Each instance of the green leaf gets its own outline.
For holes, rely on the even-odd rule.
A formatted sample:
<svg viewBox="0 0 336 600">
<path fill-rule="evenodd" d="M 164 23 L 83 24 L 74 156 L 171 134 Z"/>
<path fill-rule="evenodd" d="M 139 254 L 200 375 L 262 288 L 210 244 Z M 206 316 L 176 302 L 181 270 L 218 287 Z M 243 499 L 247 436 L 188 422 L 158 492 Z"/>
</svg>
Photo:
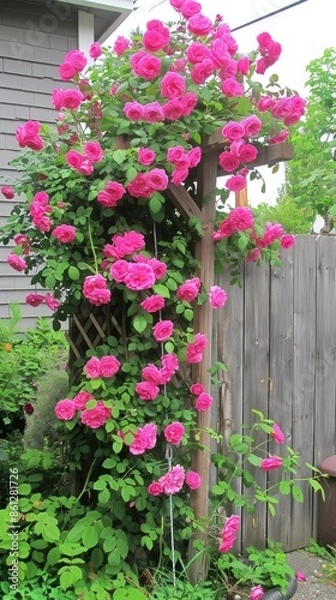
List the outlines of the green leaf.
<svg viewBox="0 0 336 600">
<path fill-rule="evenodd" d="M 163 298 L 169 299 L 170 297 L 170 293 L 168 289 L 165 285 L 161 284 L 157 284 L 153 286 L 153 290 L 155 293 L 160 295 L 164 297 Z"/>
<path fill-rule="evenodd" d="M 162 207 L 162 203 L 158 197 L 154 195 L 150 200 L 149 202 L 149 206 L 151 213 L 155 215 L 156 214 L 160 212 Z"/>
<path fill-rule="evenodd" d="M 304 500 L 304 496 L 302 491 L 297 485 L 293 484 L 292 487 L 292 495 L 294 499 L 298 502 L 302 503 Z"/>
<path fill-rule="evenodd" d="M 279 490 L 281 494 L 286 495 L 290 494 L 291 490 L 291 483 L 288 481 L 284 480 L 280 482 L 279 486 Z"/>
<path fill-rule="evenodd" d="M 80 277 L 80 272 L 78 268 L 74 266 L 70 266 L 68 270 L 68 274 L 70 279 L 73 281 L 77 281 Z"/>
<path fill-rule="evenodd" d="M 133 319 L 132 324 L 134 329 L 139 333 L 141 333 L 146 329 L 147 325 L 147 320 L 145 316 L 141 314 L 137 314 Z"/>
<path fill-rule="evenodd" d="M 99 537 L 95 523 L 92 523 L 91 525 L 84 530 L 82 537 L 82 541 L 85 547 L 88 548 L 92 548 L 97 545 Z"/>
</svg>

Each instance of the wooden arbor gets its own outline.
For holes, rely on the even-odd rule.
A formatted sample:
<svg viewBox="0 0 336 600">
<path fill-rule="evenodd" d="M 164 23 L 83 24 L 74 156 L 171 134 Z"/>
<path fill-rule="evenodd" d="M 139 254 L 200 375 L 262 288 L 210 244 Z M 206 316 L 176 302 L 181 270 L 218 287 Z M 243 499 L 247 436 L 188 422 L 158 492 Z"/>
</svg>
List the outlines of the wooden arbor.
<svg viewBox="0 0 336 600">
<path fill-rule="evenodd" d="M 201 266 L 198 275 L 207 291 L 214 283 L 214 251 L 213 234 L 216 215 L 216 207 L 215 198 L 210 196 L 215 191 L 217 176 L 228 175 L 218 166 L 218 154 L 222 151 L 225 142 L 220 129 L 208 138 L 206 144 L 202 146 L 203 158 L 196 172 L 197 196 L 195 201 L 183 186 L 170 185 L 167 191 L 167 195 L 184 218 L 198 217 L 203 227 L 203 235 L 196 245 L 196 257 L 200 262 Z M 196 519 L 206 522 L 209 512 L 210 462 L 210 411 L 198 412 L 199 448 L 194 453 L 192 459 L 192 468 L 200 474 L 202 482 L 201 487 L 191 493 L 192 499 L 192 505 Z M 208 339 L 208 346 L 204 353 L 202 362 L 196 365 L 194 371 L 194 380 L 198 380 L 209 392 L 211 385 L 209 369 L 212 361 L 212 310 L 209 302 L 197 307 L 195 315 L 194 330 L 206 335 Z M 293 158 L 293 149 L 291 145 L 284 143 L 261 147 L 259 151 L 257 160 L 249 164 L 250 168 L 265 165 L 271 166 L 279 162 L 286 161 Z M 207 574 L 207 566 L 204 558 L 194 560 L 195 552 L 191 544 L 189 557 L 192 561 L 190 569 L 190 577 L 193 583 L 203 580 Z M 236 205 L 246 205 L 246 193 L 236 193 Z M 197 532 L 197 538 L 206 543 L 208 534 L 205 528 L 203 533 Z"/>
</svg>

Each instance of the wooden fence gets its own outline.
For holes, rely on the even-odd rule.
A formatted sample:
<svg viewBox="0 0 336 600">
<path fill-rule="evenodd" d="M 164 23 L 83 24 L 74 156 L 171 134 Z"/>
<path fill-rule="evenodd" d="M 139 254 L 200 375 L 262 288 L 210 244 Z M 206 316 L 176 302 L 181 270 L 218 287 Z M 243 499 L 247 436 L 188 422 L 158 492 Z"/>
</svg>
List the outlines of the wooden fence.
<svg viewBox="0 0 336 600">
<path fill-rule="evenodd" d="M 216 424 L 224 435 L 223 452 L 225 447 L 225 439 L 232 430 L 238 430 L 241 422 L 252 422 L 252 408 L 256 408 L 277 421 L 286 434 L 288 444 L 301 453 L 303 463 L 308 462 L 319 467 L 322 459 L 336 453 L 336 239 L 332 237 L 299 236 L 294 249 L 284 252 L 282 267 L 270 269 L 266 264 L 259 266 L 247 264 L 242 275 L 242 288 L 228 286 L 229 276 L 226 272 L 218 276 L 218 284 L 227 289 L 229 297 L 226 307 L 218 319 L 216 329 L 218 360 L 222 360 L 229 366 L 220 391 L 219 414 L 215 415 Z M 279 498 L 277 517 L 271 517 L 264 506 L 258 507 L 257 512 L 242 519 L 241 548 L 251 544 L 263 547 L 267 538 L 280 541 L 287 551 L 304 547 L 316 533 L 317 497 L 304 482 L 302 486 L 305 496 L 304 504 L 296 503 L 288 496 Z M 276 479 L 276 473 L 267 475 L 259 472 L 259 481 L 273 483 Z M 309 476 L 311 472 L 303 466 L 298 477 Z M 282 447 L 274 445 L 273 452 L 281 455 Z"/>
</svg>

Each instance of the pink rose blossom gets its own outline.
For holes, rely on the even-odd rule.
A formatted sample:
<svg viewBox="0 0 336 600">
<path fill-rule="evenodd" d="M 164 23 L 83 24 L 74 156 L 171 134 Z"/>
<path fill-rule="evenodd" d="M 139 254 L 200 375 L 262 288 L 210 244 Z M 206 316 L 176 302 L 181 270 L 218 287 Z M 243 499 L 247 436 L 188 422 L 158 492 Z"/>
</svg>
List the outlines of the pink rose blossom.
<svg viewBox="0 0 336 600">
<path fill-rule="evenodd" d="M 175 169 L 172 173 L 171 177 L 171 181 L 174 185 L 178 186 L 186 180 L 189 174 L 189 169 Z"/>
<path fill-rule="evenodd" d="M 203 392 L 196 398 L 195 403 L 195 408 L 198 412 L 202 412 L 208 410 L 211 406 L 213 401 L 212 397 L 208 394 L 204 392 Z"/>
<path fill-rule="evenodd" d="M 97 199 L 100 204 L 105 207 L 115 207 L 120 200 L 122 199 L 126 192 L 125 188 L 121 183 L 113 181 L 109 181 L 106 185 L 104 190 L 98 193 Z"/>
<path fill-rule="evenodd" d="M 66 243 L 70 243 L 75 240 L 76 234 L 76 228 L 72 226 L 64 224 L 63 224 L 54 228 L 52 232 L 52 236 L 56 238 L 59 242 L 66 244 Z"/>
<path fill-rule="evenodd" d="M 297 571 L 295 576 L 298 582 L 305 582 L 307 581 L 307 577 L 306 576 L 303 572 L 299 571 Z"/>
<path fill-rule="evenodd" d="M 176 292 L 176 295 L 179 300 L 191 302 L 195 300 L 198 296 L 201 285 L 199 278 L 195 277 L 196 278 L 189 279 L 179 286 Z"/>
<path fill-rule="evenodd" d="M 149 148 L 142 148 L 138 150 L 138 160 L 141 165 L 145 166 L 149 166 L 154 161 L 156 157 L 156 153 L 152 150 Z"/>
<path fill-rule="evenodd" d="M 276 102 L 277 101 L 273 98 L 267 95 L 263 96 L 258 100 L 257 107 L 260 112 L 265 112 L 271 109 L 275 106 Z"/>
<path fill-rule="evenodd" d="M 161 68 L 161 62 L 160 58 L 144 52 L 137 64 L 133 63 L 132 67 L 135 74 L 141 77 L 146 80 L 151 80 L 155 78 L 160 74 Z"/>
<path fill-rule="evenodd" d="M 131 44 L 130 40 L 126 38 L 123 36 L 118 36 L 115 41 L 113 48 L 114 52 L 119 56 L 123 54 L 130 46 Z"/>
<path fill-rule="evenodd" d="M 162 320 L 155 324 L 155 326 L 151 329 L 153 329 L 153 333 L 154 339 L 158 342 L 164 342 L 166 341 L 172 336 L 173 332 L 174 325 L 172 321 L 168 320 Z"/>
<path fill-rule="evenodd" d="M 221 532 L 221 541 L 219 547 L 219 552 L 227 552 L 232 549 L 236 540 L 237 534 L 240 524 L 240 517 L 237 515 L 233 515 L 228 518 Z"/>
<path fill-rule="evenodd" d="M 131 263 L 128 268 L 128 272 L 124 280 L 125 284 L 129 289 L 138 291 L 148 289 L 154 285 L 155 281 L 155 275 L 153 270 L 151 266 L 147 264 L 141 263 Z"/>
<path fill-rule="evenodd" d="M 151 313 L 156 312 L 164 307 L 165 303 L 165 302 L 164 298 L 160 295 L 153 295 L 148 297 L 140 303 L 140 304 L 145 311 Z"/>
<path fill-rule="evenodd" d="M 253 262 L 257 261 L 260 257 L 261 256 L 261 252 L 259 248 L 256 248 L 250 252 L 247 256 L 246 258 L 246 262 Z"/>
<path fill-rule="evenodd" d="M 84 281 L 83 288 L 83 293 L 84 297 L 88 299 L 90 303 L 98 306 L 109 303 L 111 298 L 111 292 L 107 288 L 107 281 L 102 275 L 98 274 L 91 276 L 87 276 Z"/>
<path fill-rule="evenodd" d="M 187 59 L 190 63 L 195 64 L 202 62 L 205 59 L 210 58 L 210 49 L 204 44 L 200 42 L 192 42 L 186 51 L 186 55 Z"/>
<path fill-rule="evenodd" d="M 211 42 L 211 57 L 215 64 L 218 69 L 226 65 L 231 60 L 230 55 L 228 51 L 228 47 L 224 40 L 217 38 Z"/>
<path fill-rule="evenodd" d="M 282 235 L 280 242 L 283 249 L 288 249 L 294 246 L 295 242 L 295 236 L 290 234 L 284 234 L 286 235 Z"/>
<path fill-rule="evenodd" d="M 256 585 L 258 586 L 253 586 L 251 589 L 249 597 L 249 600 L 260 600 L 263 598 L 264 594 L 264 590 L 262 586 L 260 585 Z"/>
<path fill-rule="evenodd" d="M 81 167 L 85 158 L 85 156 L 75 150 L 71 150 L 66 153 L 65 158 L 68 165 L 77 170 L 79 170 Z"/>
<path fill-rule="evenodd" d="M 200 147 L 195 147 L 190 150 L 187 155 L 189 160 L 190 165 L 190 169 L 198 165 L 201 160 L 202 156 L 202 151 Z"/>
<path fill-rule="evenodd" d="M 251 144 L 244 144 L 241 148 L 239 157 L 241 162 L 244 163 L 248 163 L 253 161 L 256 160 L 256 159 L 258 155 L 258 151 L 256 147 Z"/>
<path fill-rule="evenodd" d="M 284 443 L 286 439 L 284 434 L 279 425 L 275 423 L 273 426 L 271 433 L 271 435 L 276 442 L 280 444 L 282 444 Z"/>
<path fill-rule="evenodd" d="M 215 66 L 211 58 L 208 58 L 194 65 L 194 67 L 191 71 L 190 75 L 193 83 L 200 85 L 206 82 L 206 81 L 213 73 L 215 69 Z"/>
<path fill-rule="evenodd" d="M 73 398 L 73 402 L 75 406 L 76 410 L 85 410 L 87 402 L 94 399 L 94 397 L 88 392 L 84 390 L 82 390 Z"/>
<path fill-rule="evenodd" d="M 163 493 L 170 495 L 177 493 L 181 490 L 185 480 L 185 472 L 183 467 L 179 465 L 176 465 L 162 477 L 159 479 L 159 483 L 160 483 L 162 487 Z"/>
<path fill-rule="evenodd" d="M 67 89 L 63 90 L 61 102 L 61 108 L 65 108 L 71 110 L 77 110 L 84 99 L 84 95 L 78 90 L 74 89 Z M 59 108 L 56 109 L 59 110 Z"/>
<path fill-rule="evenodd" d="M 218 156 L 218 161 L 222 169 L 227 172 L 232 172 L 239 168 L 240 163 L 240 159 L 230 152 L 228 151 L 224 151 Z"/>
<path fill-rule="evenodd" d="M 175 9 L 175 10 L 180 11 L 180 8 L 181 10 L 183 3 L 184 5 L 185 0 L 169 0 L 170 5 Z"/>
<path fill-rule="evenodd" d="M 192 384 L 190 387 L 190 391 L 192 395 L 198 396 L 204 392 L 204 386 L 200 383 L 197 382 L 197 383 Z"/>
<path fill-rule="evenodd" d="M 163 355 L 161 359 L 161 364 L 162 362 L 163 369 L 171 373 L 173 373 L 179 369 L 179 362 L 177 356 L 173 353 L 168 353 L 170 354 Z"/>
<path fill-rule="evenodd" d="M 237 71 L 241 74 L 246 76 L 249 72 L 251 65 L 251 60 L 246 56 L 242 56 L 237 62 Z"/>
<path fill-rule="evenodd" d="M 255 115 L 251 115 L 251 116 L 243 118 L 240 123 L 244 128 L 245 132 L 246 137 L 253 137 L 259 134 L 262 128 L 262 122 L 259 117 Z"/>
<path fill-rule="evenodd" d="M 24 234 L 16 234 L 13 239 L 16 244 L 21 246 L 24 254 L 29 254 L 30 250 L 30 240 L 28 236 Z"/>
<path fill-rule="evenodd" d="M 227 139 L 230 141 L 240 140 L 245 134 L 245 129 L 241 123 L 234 121 L 230 120 L 222 129 L 222 135 Z"/>
<path fill-rule="evenodd" d="M 237 207 L 231 211 L 229 215 L 229 220 L 231 224 L 234 231 L 244 231 L 253 228 L 254 224 L 254 217 L 253 213 L 250 208 L 246 207 Z"/>
<path fill-rule="evenodd" d="M 213 27 L 213 24 L 210 19 L 206 17 L 200 13 L 199 13 L 189 18 L 187 27 L 189 32 L 195 35 L 204 36 L 210 33 Z"/>
<path fill-rule="evenodd" d="M 182 5 L 180 11 L 183 17 L 187 19 L 197 14 L 201 11 L 202 7 L 200 3 L 199 3 L 194 0 L 185 0 L 185 1 Z"/>
<path fill-rule="evenodd" d="M 162 107 L 159 102 L 155 101 L 152 102 L 147 104 L 143 107 L 144 112 L 143 116 L 143 120 L 147 122 L 148 123 L 154 123 L 159 122 L 164 120 L 164 112 Z"/>
<path fill-rule="evenodd" d="M 54 408 L 54 411 L 57 418 L 61 420 L 70 421 L 75 416 L 76 412 L 76 408 L 72 400 L 66 398 L 57 402 L 57 403 Z"/>
<path fill-rule="evenodd" d="M 178 99 L 173 99 L 162 106 L 163 113 L 165 119 L 173 121 L 180 119 L 181 116 L 184 115 L 185 111 L 184 105 L 182 101 Z"/>
<path fill-rule="evenodd" d="M 60 65 L 58 70 L 60 75 L 61 79 L 65 81 L 70 81 L 77 73 L 77 72 L 75 68 L 70 62 L 66 61 Z"/>
<path fill-rule="evenodd" d="M 41 150 L 44 146 L 44 142 L 39 133 L 41 128 L 41 124 L 37 121 L 28 121 L 23 125 L 17 128 L 16 133 L 16 138 L 21 148 L 27 147 L 35 151 Z"/>
<path fill-rule="evenodd" d="M 224 289 L 216 285 L 210 288 L 209 295 L 209 300 L 212 307 L 216 309 L 224 306 L 227 300 L 227 295 Z"/>
<path fill-rule="evenodd" d="M 144 380 L 152 384 L 156 385 L 160 385 L 163 383 L 161 370 L 153 364 L 148 364 L 147 366 L 142 369 L 142 376 Z"/>
<path fill-rule="evenodd" d="M 88 377 L 92 379 L 96 379 L 100 378 L 101 374 L 100 367 L 100 360 L 96 357 L 91 357 L 86 363 L 84 367 L 84 371 Z"/>
<path fill-rule="evenodd" d="M 36 307 L 40 305 L 44 302 L 45 298 L 44 295 L 33 293 L 31 293 L 27 295 L 25 299 L 25 302 L 31 306 Z"/>
<path fill-rule="evenodd" d="M 160 390 L 158 386 L 154 384 L 144 381 L 145 382 L 140 382 L 136 384 L 135 389 L 135 391 L 141 400 L 148 401 L 155 400 L 159 394 Z"/>
<path fill-rule="evenodd" d="M 152 482 L 148 487 L 147 489 L 149 494 L 153 496 L 158 496 L 162 494 L 163 492 L 161 484 L 158 482 Z"/>
<path fill-rule="evenodd" d="M 246 179 L 243 175 L 238 174 L 229 178 L 226 182 L 225 186 L 229 191 L 236 192 L 240 191 L 246 188 Z"/>
<path fill-rule="evenodd" d="M 264 245 L 270 245 L 276 240 L 281 238 L 283 234 L 283 227 L 278 223 L 271 223 L 267 222 L 265 226 L 265 229 L 263 237 L 263 241 Z"/>
<path fill-rule="evenodd" d="M 125 113 L 126 117 L 132 121 L 135 121 L 142 120 L 144 116 L 144 108 L 140 103 L 136 101 L 131 101 L 133 102 L 126 102 L 123 108 L 123 112 Z"/>
<path fill-rule="evenodd" d="M 84 69 L 87 63 L 87 60 L 83 52 L 77 49 L 73 49 L 75 50 L 70 50 L 65 56 L 64 60 L 72 64 L 76 71 L 78 73 Z"/>
<path fill-rule="evenodd" d="M 185 429 L 183 425 L 179 422 L 174 422 L 165 427 L 164 432 L 164 436 L 167 442 L 174 445 L 179 445 L 184 435 L 185 431 Z"/>
<path fill-rule="evenodd" d="M 160 31 L 154 29 L 150 29 L 145 32 L 143 36 L 143 42 L 144 48 L 150 52 L 156 52 L 162 49 L 167 43 L 165 38 Z"/>
<path fill-rule="evenodd" d="M 6 199 L 10 199 L 14 198 L 14 193 L 13 189 L 9 186 L 3 186 L 1 189 L 2 194 L 3 194 Z"/>
<path fill-rule="evenodd" d="M 161 95 L 170 99 L 179 98 L 184 94 L 186 87 L 186 82 L 183 76 L 177 73 L 168 71 L 164 76 L 161 81 Z"/>
<path fill-rule="evenodd" d="M 61 304 L 60 300 L 56 299 L 51 293 L 47 293 L 45 296 L 44 301 L 47 306 L 53 311 L 57 310 Z"/>
<path fill-rule="evenodd" d="M 120 361 L 113 355 L 106 355 L 100 359 L 100 376 L 104 378 L 109 378 L 113 376 L 119 371 L 120 367 Z"/>
<path fill-rule="evenodd" d="M 185 482 L 191 490 L 194 490 L 198 489 L 201 485 L 201 479 L 200 475 L 196 472 L 191 470 L 186 473 L 186 475 Z"/>
<path fill-rule="evenodd" d="M 13 253 L 11 253 L 7 256 L 6 260 L 10 267 L 19 272 L 23 271 L 27 268 L 27 264 L 25 260 L 20 256 L 17 255 Z"/>
<path fill-rule="evenodd" d="M 148 423 L 150 424 L 145 424 L 143 428 L 139 427 L 131 444 L 129 448 L 130 452 L 135 455 L 143 454 L 146 450 L 150 450 L 154 448 L 156 444 L 157 434 L 157 426 L 153 423 Z"/>
<path fill-rule="evenodd" d="M 86 409 L 82 412 L 81 417 L 81 422 L 85 425 L 92 429 L 97 429 L 105 424 L 107 420 L 111 417 L 111 410 L 104 405 L 103 401 L 98 401 L 95 407 L 91 409 Z"/>
<path fill-rule="evenodd" d="M 231 77 L 230 77 L 226 79 L 225 80 L 222 85 L 221 88 L 224 94 L 227 98 L 236 97 L 242 96 L 244 93 L 244 89 L 242 84 L 238 82 L 235 78 Z"/>
<path fill-rule="evenodd" d="M 95 59 L 99 58 L 102 54 L 103 51 L 102 50 L 101 44 L 99 42 L 95 42 L 91 44 L 89 50 L 89 54 L 91 58 Z"/>
<path fill-rule="evenodd" d="M 115 261 L 112 265 L 110 270 L 110 274 L 111 278 L 115 280 L 118 283 L 124 283 L 129 269 L 129 264 L 126 260 L 120 259 Z"/>
<path fill-rule="evenodd" d="M 260 464 L 260 468 L 263 470 L 268 471 L 277 469 L 281 467 L 283 463 L 282 459 L 279 457 L 275 456 L 271 456 L 271 457 L 263 459 Z"/>
<path fill-rule="evenodd" d="M 100 162 L 102 160 L 103 156 L 103 151 L 101 146 L 99 142 L 86 142 L 84 146 L 84 151 L 85 155 L 89 160 L 92 163 Z"/>
<path fill-rule="evenodd" d="M 156 168 L 155 168 L 148 172 L 148 181 L 150 186 L 153 190 L 160 191 L 165 191 L 168 186 L 168 177 L 164 169 Z"/>
<path fill-rule="evenodd" d="M 190 166 L 190 161 L 188 155 L 183 146 L 177 145 L 179 146 L 173 146 L 168 148 L 167 155 L 167 160 L 171 163 L 178 168 L 184 168 Z"/>
<path fill-rule="evenodd" d="M 182 103 L 183 110 L 182 114 L 185 116 L 189 116 L 193 111 L 196 107 L 198 102 L 198 98 L 196 94 L 195 93 L 191 91 L 192 92 L 188 92 L 180 99 L 181 105 Z"/>
</svg>

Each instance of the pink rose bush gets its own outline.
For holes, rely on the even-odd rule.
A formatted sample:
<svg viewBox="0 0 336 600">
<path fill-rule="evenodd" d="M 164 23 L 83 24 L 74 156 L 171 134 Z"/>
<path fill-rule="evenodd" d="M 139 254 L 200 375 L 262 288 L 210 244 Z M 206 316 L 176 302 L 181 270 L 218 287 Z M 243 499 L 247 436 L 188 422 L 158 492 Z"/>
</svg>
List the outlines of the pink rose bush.
<svg viewBox="0 0 336 600">
<path fill-rule="evenodd" d="M 169 0 L 180 22 L 172 28 L 157 19 L 148 22 L 142 33 L 116 39 L 112 49 L 95 42 L 89 47 L 89 56 L 76 49 L 67 52 L 58 72 L 63 84 L 52 91 L 49 105 L 57 111 L 55 129 L 33 120 L 18 126 L 15 140 L 24 151 L 15 162 L 25 176 L 16 184 L 3 186 L 0 191 L 8 201 L 20 193 L 21 204 L 14 209 L 14 219 L 4 230 L 4 243 L 14 241 L 6 263 L 22 277 L 32 272 L 35 289 L 25 297 L 29 307 L 46 306 L 53 312 L 53 323 L 56 328 L 72 316 L 71 340 L 78 338 L 82 356 L 73 356 L 73 386 L 56 405 L 53 412 L 72 436 L 74 451 L 69 462 L 81 462 L 88 486 L 85 491 L 87 507 L 113 515 L 113 539 L 117 539 L 126 565 L 128 551 L 143 545 L 151 562 L 159 534 L 166 558 L 169 554 L 166 538 L 168 505 L 178 512 L 183 534 L 178 533 L 179 550 L 197 530 L 197 518 L 193 515 L 190 500 L 203 493 L 204 475 L 191 469 L 191 451 L 202 446 L 202 424 L 213 404 L 212 390 L 199 374 L 198 367 L 210 352 L 210 339 L 193 325 L 194 315 L 206 301 L 214 310 L 225 309 L 228 293 L 216 284 L 206 290 L 194 252 L 196 242 L 209 225 L 184 218 L 171 199 L 179 185 L 181 194 L 195 194 L 195 173 L 204 158 L 203 140 L 219 129 L 223 138 L 217 166 L 225 177 L 225 193 L 242 191 L 257 159 L 260 146 L 285 140 L 290 127 L 303 116 L 306 102 L 293 92 L 283 97 L 277 85 L 255 86 L 255 72 L 264 73 L 280 56 L 281 46 L 265 32 L 257 38 L 253 52 L 243 55 L 229 27 L 219 15 L 213 20 L 204 15 L 201 3 L 194 0 Z M 248 261 L 277 258 L 280 251 L 290 249 L 296 241 L 278 223 L 268 223 L 261 229 L 249 207 L 218 213 L 213 240 L 217 259 L 223 264 L 239 254 Z M 236 540 L 240 519 L 234 514 L 228 518 L 220 534 L 219 553 L 229 553 Z M 288 459 L 263 454 L 258 467 L 265 471 L 285 469 Z M 273 423 L 268 442 L 283 444 L 285 439 L 279 425 Z M 105 561 L 108 538 L 102 540 L 103 562 L 122 574 L 125 567 Z M 258 600 L 259 585 L 251 589 L 251 600 Z M 221 472 L 228 467 L 214 454 Z M 222 485 L 211 491 L 211 502 Z M 89 461 L 93 471 L 84 472 Z M 119 549 L 112 558 L 117 563 Z"/>
</svg>

